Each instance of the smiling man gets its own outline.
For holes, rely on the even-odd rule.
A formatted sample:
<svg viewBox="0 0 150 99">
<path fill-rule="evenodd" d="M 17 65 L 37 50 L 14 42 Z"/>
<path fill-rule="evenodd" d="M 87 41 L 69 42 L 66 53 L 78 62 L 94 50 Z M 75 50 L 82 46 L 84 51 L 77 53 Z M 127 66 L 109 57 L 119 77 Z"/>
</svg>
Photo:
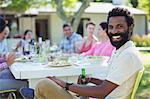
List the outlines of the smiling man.
<svg viewBox="0 0 150 99">
<path fill-rule="evenodd" d="M 63 31 L 65 36 L 61 41 L 59 45 L 59 48 L 65 53 L 76 53 L 76 48 L 75 44 L 79 41 L 83 40 L 82 39 L 81 35 L 77 34 L 77 33 L 72 31 L 72 29 L 71 25 L 67 23 L 68 24 L 64 24 L 63 27 Z"/>
<path fill-rule="evenodd" d="M 139 57 L 139 53 L 134 44 L 130 39 L 131 39 L 132 31 L 133 31 L 134 21 L 132 16 L 128 10 L 123 8 L 115 8 L 109 12 L 107 20 L 108 24 L 108 33 L 107 33 L 111 42 L 113 46 L 115 46 L 117 50 L 115 51 L 111 57 L 111 58 L 108 63 L 108 70 L 106 78 L 102 80 L 98 78 L 88 77 L 83 81 L 79 76 L 78 83 L 78 84 L 71 83 L 67 83 L 55 77 L 49 77 L 39 82 L 36 88 L 36 98 L 39 99 L 77 99 L 79 98 L 75 96 L 68 92 L 70 91 L 80 95 L 83 96 L 101 99 L 130 99 L 130 98 L 133 88 L 137 75 L 138 71 L 139 71 L 144 68 L 143 67 L 141 63 L 141 61 Z M 82 83 L 92 83 L 96 85 L 94 86 L 82 85 Z"/>
<path fill-rule="evenodd" d="M 120 13 L 120 16 L 116 15 L 118 14 L 114 12 L 110 13 L 109 14 L 108 19 L 107 21 L 109 22 L 108 27 L 108 35 L 113 46 L 114 46 L 118 49 L 128 41 L 130 40 L 132 33 L 134 25 L 134 21 L 131 15 L 130 16 L 130 12 L 125 11 L 124 13 Z M 123 9 L 116 9 L 117 12 L 117 10 L 120 11 Z M 126 15 L 126 16 L 123 15 L 127 14 Z"/>
</svg>

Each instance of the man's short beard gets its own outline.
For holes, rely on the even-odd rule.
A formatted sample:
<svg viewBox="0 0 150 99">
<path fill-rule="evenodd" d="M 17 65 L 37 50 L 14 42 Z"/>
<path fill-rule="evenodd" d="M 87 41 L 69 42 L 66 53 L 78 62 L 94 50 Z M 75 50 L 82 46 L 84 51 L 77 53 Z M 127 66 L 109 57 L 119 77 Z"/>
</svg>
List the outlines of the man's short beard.
<svg viewBox="0 0 150 99">
<path fill-rule="evenodd" d="M 117 48 L 115 49 L 118 49 L 128 41 L 130 40 L 131 35 L 128 34 L 130 34 L 129 31 L 125 31 L 125 32 L 115 34 L 109 33 L 107 33 L 108 36 L 112 45 L 115 47 Z M 121 36 L 122 38 L 122 40 L 118 41 L 112 41 L 112 37 L 115 36 Z"/>
</svg>

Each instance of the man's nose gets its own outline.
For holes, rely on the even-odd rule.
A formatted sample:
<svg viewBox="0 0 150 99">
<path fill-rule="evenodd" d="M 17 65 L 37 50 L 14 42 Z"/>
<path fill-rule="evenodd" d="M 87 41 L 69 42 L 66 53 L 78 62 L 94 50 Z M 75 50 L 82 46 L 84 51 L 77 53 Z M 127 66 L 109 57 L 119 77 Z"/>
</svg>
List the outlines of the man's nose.
<svg viewBox="0 0 150 99">
<path fill-rule="evenodd" d="M 112 34 L 116 34 L 118 31 L 118 30 L 114 28 L 113 30 L 112 28 Z"/>
</svg>

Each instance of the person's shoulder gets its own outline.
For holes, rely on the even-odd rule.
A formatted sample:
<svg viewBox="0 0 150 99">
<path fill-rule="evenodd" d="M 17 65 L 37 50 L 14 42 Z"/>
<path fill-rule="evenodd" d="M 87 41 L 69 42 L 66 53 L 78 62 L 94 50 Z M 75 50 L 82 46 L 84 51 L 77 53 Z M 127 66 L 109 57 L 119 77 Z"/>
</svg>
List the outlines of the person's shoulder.
<svg viewBox="0 0 150 99">
<path fill-rule="evenodd" d="M 21 44 L 25 44 L 27 41 L 24 39 L 22 39 L 18 42 Z"/>
<path fill-rule="evenodd" d="M 139 64 L 141 64 L 141 60 L 140 53 L 136 48 L 137 47 L 132 46 L 127 48 L 121 53 L 121 56 L 133 62 L 134 63 L 135 62 Z"/>
<path fill-rule="evenodd" d="M 73 32 L 73 35 L 76 36 L 82 36 L 76 32 Z"/>
<path fill-rule="evenodd" d="M 75 32 L 74 31 L 73 36 L 81 39 L 82 39 L 82 36 L 79 34 Z"/>
<path fill-rule="evenodd" d="M 135 46 L 131 46 L 127 48 L 124 50 L 124 53 L 129 53 L 130 55 L 134 55 L 139 53 L 139 52 Z"/>
<path fill-rule="evenodd" d="M 24 39 L 20 39 L 20 42 L 24 42 L 26 40 Z"/>
<path fill-rule="evenodd" d="M 64 43 L 67 39 L 66 36 L 64 37 L 60 40 L 60 43 Z"/>
<path fill-rule="evenodd" d="M 2 42 L 4 45 L 7 45 L 7 42 L 5 38 Z"/>
<path fill-rule="evenodd" d="M 125 50 L 127 51 L 123 54 L 126 55 L 129 60 L 133 62 L 132 63 L 136 65 L 135 68 L 137 68 L 138 66 L 139 69 L 142 68 L 143 64 L 142 66 L 142 60 L 140 54 L 140 52 L 134 47 L 129 47 L 129 48 Z"/>
<path fill-rule="evenodd" d="M 81 39 L 84 41 L 88 41 L 88 37 L 86 36 L 85 36 Z"/>
<path fill-rule="evenodd" d="M 103 43 L 99 42 L 97 42 L 93 45 L 98 46 L 102 44 Z"/>
<path fill-rule="evenodd" d="M 3 42 L 7 42 L 7 39 L 4 39 Z"/>
<path fill-rule="evenodd" d="M 4 39 L 4 40 L 0 42 L 2 44 L 6 43 L 6 39 Z"/>
<path fill-rule="evenodd" d="M 115 49 L 117 48 L 113 46 L 110 41 L 107 41 L 106 45 L 111 48 L 114 49 Z"/>
<path fill-rule="evenodd" d="M 60 40 L 62 41 L 67 40 L 67 37 L 65 36 Z"/>
</svg>

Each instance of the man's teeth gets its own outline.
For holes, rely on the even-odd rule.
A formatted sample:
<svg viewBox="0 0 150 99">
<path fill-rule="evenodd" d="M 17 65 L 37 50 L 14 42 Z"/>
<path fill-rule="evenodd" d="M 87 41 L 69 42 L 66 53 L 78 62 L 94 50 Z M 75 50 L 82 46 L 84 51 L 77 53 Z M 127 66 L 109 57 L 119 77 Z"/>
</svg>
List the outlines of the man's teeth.
<svg viewBox="0 0 150 99">
<path fill-rule="evenodd" d="M 120 36 L 113 36 L 114 39 L 116 39 L 120 38 Z"/>
</svg>

